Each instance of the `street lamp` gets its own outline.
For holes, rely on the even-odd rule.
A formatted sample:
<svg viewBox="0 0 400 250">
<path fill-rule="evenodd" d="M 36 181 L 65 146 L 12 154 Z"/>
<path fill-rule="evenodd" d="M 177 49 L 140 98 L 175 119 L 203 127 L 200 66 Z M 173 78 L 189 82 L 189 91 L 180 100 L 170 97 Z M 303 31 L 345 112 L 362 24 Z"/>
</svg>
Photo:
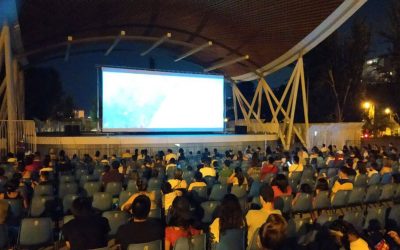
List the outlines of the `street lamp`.
<svg viewBox="0 0 400 250">
<path fill-rule="evenodd" d="M 367 110 L 370 109 L 371 105 L 371 103 L 367 101 L 363 103 L 362 106 L 363 108 Z"/>
<path fill-rule="evenodd" d="M 389 108 L 385 108 L 384 113 L 387 115 L 391 114 L 391 109 Z"/>
</svg>

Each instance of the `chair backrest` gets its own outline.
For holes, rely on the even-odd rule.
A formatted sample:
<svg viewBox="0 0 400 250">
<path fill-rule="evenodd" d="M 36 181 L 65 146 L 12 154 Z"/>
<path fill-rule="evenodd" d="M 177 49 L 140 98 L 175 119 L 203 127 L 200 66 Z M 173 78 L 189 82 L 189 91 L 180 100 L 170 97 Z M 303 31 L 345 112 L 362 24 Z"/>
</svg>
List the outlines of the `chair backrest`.
<svg viewBox="0 0 400 250">
<path fill-rule="evenodd" d="M 336 192 L 334 196 L 331 204 L 332 208 L 338 208 L 346 206 L 350 192 L 351 191 L 345 190 L 338 190 L 340 191 Z"/>
<path fill-rule="evenodd" d="M 248 196 L 251 197 L 259 196 L 259 192 L 261 185 L 262 184 L 258 181 L 253 181 L 251 185 L 250 190 Z"/>
<path fill-rule="evenodd" d="M 54 197 L 46 196 L 37 196 L 32 198 L 30 210 L 30 216 L 33 217 L 40 217 L 46 210 L 46 205 L 54 200 Z"/>
<path fill-rule="evenodd" d="M 149 213 L 148 217 L 151 218 L 161 219 L 161 209 L 159 208 L 154 208 L 156 209 L 151 209 Z"/>
<path fill-rule="evenodd" d="M 159 190 L 161 187 L 161 181 L 159 179 L 155 178 L 150 178 L 149 183 L 148 181 L 148 186 L 147 190 L 151 191 L 152 190 Z"/>
<path fill-rule="evenodd" d="M 368 176 L 365 174 L 361 174 L 357 176 L 356 177 L 354 184 L 355 187 L 366 187 L 367 185 L 368 180 Z"/>
<path fill-rule="evenodd" d="M 92 204 L 93 208 L 97 209 L 101 211 L 106 211 L 111 210 L 112 206 L 112 196 L 108 193 L 102 192 L 98 192 L 93 195 L 93 200 Z"/>
<path fill-rule="evenodd" d="M 162 242 L 161 240 L 158 240 L 154 241 L 146 243 L 135 244 L 131 244 L 128 246 L 128 250 L 162 250 Z"/>
<path fill-rule="evenodd" d="M 34 196 L 50 196 L 54 195 L 54 189 L 52 185 L 37 185 L 34 189 Z"/>
<path fill-rule="evenodd" d="M 381 189 L 380 189 L 379 185 L 371 185 L 373 186 L 369 186 L 367 189 L 366 195 L 364 201 L 366 203 L 375 203 L 379 200 L 380 194 Z"/>
<path fill-rule="evenodd" d="M 231 194 L 235 195 L 238 198 L 242 198 L 246 196 L 247 194 L 245 187 L 246 186 L 240 185 L 242 186 L 237 185 L 233 185 L 231 190 Z"/>
<path fill-rule="evenodd" d="M 364 225 L 364 229 L 367 229 L 369 224 L 372 220 L 374 220 L 378 221 L 381 227 L 381 228 L 385 228 L 385 224 L 386 208 L 382 207 L 372 207 L 367 210 L 367 213 L 365 219 Z"/>
<path fill-rule="evenodd" d="M 350 223 L 359 231 L 362 229 L 363 219 L 363 212 L 359 211 L 351 211 L 353 212 L 345 213 L 343 219 L 344 220 Z"/>
<path fill-rule="evenodd" d="M 368 186 L 376 185 L 380 183 L 380 175 L 377 173 L 373 174 L 368 180 Z"/>
<path fill-rule="evenodd" d="M 70 209 L 71 209 L 73 201 L 80 196 L 76 194 L 68 194 L 63 197 L 63 211 L 65 215 Z"/>
<path fill-rule="evenodd" d="M 217 250 L 241 250 L 245 248 L 245 233 L 243 229 L 230 229 L 226 231 L 220 236 L 220 240 L 216 247 Z"/>
<path fill-rule="evenodd" d="M 390 209 L 390 210 L 389 214 L 388 219 L 391 220 L 395 221 L 397 224 L 398 225 L 400 225 L 400 204 L 399 204 L 392 206 Z"/>
<path fill-rule="evenodd" d="M 381 186 L 381 193 L 379 199 L 379 201 L 388 201 L 393 199 L 395 190 L 395 185 L 393 183 L 389 183 L 391 184 L 388 184 Z"/>
<path fill-rule="evenodd" d="M 220 204 L 220 202 L 218 201 L 208 201 L 201 203 L 201 207 L 202 207 L 204 211 L 204 215 L 202 219 L 202 222 L 205 223 L 211 223 L 213 218 L 214 213 L 216 209 Z"/>
<path fill-rule="evenodd" d="M 75 181 L 75 176 L 71 175 L 61 175 L 59 178 L 60 183 L 71 183 Z"/>
<path fill-rule="evenodd" d="M 63 218 L 63 225 L 64 225 L 75 218 L 74 215 L 65 215 Z"/>
<path fill-rule="evenodd" d="M 107 183 L 105 190 L 105 192 L 106 192 L 110 194 L 115 197 L 119 195 L 122 190 L 122 183 L 120 182 L 109 182 L 111 183 Z"/>
<path fill-rule="evenodd" d="M 326 224 L 334 221 L 338 218 L 335 214 L 331 215 L 324 213 L 319 216 L 318 217 L 316 223 L 320 225 L 320 226 L 324 226 Z"/>
<path fill-rule="evenodd" d="M 272 173 L 268 173 L 270 174 L 266 174 L 262 180 L 261 180 L 262 182 L 270 184 L 275 177 L 276 175 Z"/>
<path fill-rule="evenodd" d="M 330 167 L 329 168 L 329 163 L 328 165 L 329 169 L 328 167 L 327 176 L 329 178 L 330 178 L 337 175 L 338 171 L 338 169 L 334 167 Z M 333 162 L 332 164 L 334 164 Z"/>
<path fill-rule="evenodd" d="M 312 198 L 310 194 L 302 193 L 301 193 L 295 203 L 292 207 L 292 212 L 297 213 L 301 213 L 310 212 L 312 209 Z"/>
<path fill-rule="evenodd" d="M 64 183 L 60 183 L 59 188 L 58 194 L 59 198 L 63 198 L 65 195 L 70 194 L 77 194 L 78 190 L 78 186 L 77 183 L 73 182 L 66 182 Z"/>
<path fill-rule="evenodd" d="M 129 180 L 127 186 L 126 191 L 130 191 L 130 192 L 134 193 L 138 192 L 138 190 L 137 186 L 136 181 L 132 180 Z"/>
<path fill-rule="evenodd" d="M 191 192 L 196 196 L 203 199 L 207 199 L 207 187 L 205 186 L 201 187 L 193 187 L 193 188 Z"/>
<path fill-rule="evenodd" d="M 329 191 L 321 191 L 316 195 L 315 200 L 315 206 L 314 208 L 318 210 L 327 209 L 331 207 L 331 202 L 329 196 Z"/>
<path fill-rule="evenodd" d="M 211 189 L 213 185 L 214 185 L 216 181 L 216 177 L 210 176 L 205 176 L 204 179 L 206 183 L 208 188 Z"/>
<path fill-rule="evenodd" d="M 109 234 L 110 236 L 114 236 L 117 232 L 118 228 L 122 225 L 126 224 L 129 220 L 130 216 L 127 212 L 121 211 L 105 211 L 107 212 L 103 212 L 102 216 L 108 220 L 110 226 L 110 230 Z"/>
<path fill-rule="evenodd" d="M 21 199 L 4 199 L 9 205 L 10 213 L 11 211 L 11 216 L 14 218 L 21 218 L 23 215 L 25 211 L 24 205 L 23 204 L 23 200 Z"/>
<path fill-rule="evenodd" d="M 218 184 L 214 184 L 211 190 L 210 197 L 209 195 L 209 200 L 221 201 L 223 198 L 227 193 L 227 187 L 226 185 Z"/>
<path fill-rule="evenodd" d="M 386 173 L 382 175 L 381 178 L 381 179 L 380 183 L 384 185 L 387 184 L 392 183 L 392 173 Z"/>
<path fill-rule="evenodd" d="M 19 233 L 18 244 L 20 246 L 28 247 L 37 246 L 48 244 L 52 242 L 53 238 L 52 222 L 50 218 L 27 218 L 22 220 L 20 229 Z"/>
<path fill-rule="evenodd" d="M 174 249 L 175 250 L 201 250 L 206 249 L 206 234 L 199 234 L 201 235 L 197 235 L 190 237 L 192 238 L 187 238 L 183 237 L 178 239 L 175 244 Z"/>
<path fill-rule="evenodd" d="M 121 206 L 135 193 L 128 191 L 121 191 L 121 193 L 119 195 L 119 205 Z"/>
<path fill-rule="evenodd" d="M 349 197 L 347 202 L 347 206 L 348 205 L 352 206 L 361 205 L 364 199 L 365 195 L 365 188 L 360 186 L 356 187 L 355 186 L 351 192 L 350 191 Z"/>
<path fill-rule="evenodd" d="M 83 185 L 84 191 L 85 196 L 90 197 L 94 196 L 93 195 L 101 190 L 101 183 L 99 182 L 87 182 Z"/>
<path fill-rule="evenodd" d="M 82 175 L 79 180 L 79 183 L 81 187 L 83 187 L 85 183 L 90 182 L 94 182 L 99 180 L 96 176 L 87 174 L 83 175 Z"/>
</svg>

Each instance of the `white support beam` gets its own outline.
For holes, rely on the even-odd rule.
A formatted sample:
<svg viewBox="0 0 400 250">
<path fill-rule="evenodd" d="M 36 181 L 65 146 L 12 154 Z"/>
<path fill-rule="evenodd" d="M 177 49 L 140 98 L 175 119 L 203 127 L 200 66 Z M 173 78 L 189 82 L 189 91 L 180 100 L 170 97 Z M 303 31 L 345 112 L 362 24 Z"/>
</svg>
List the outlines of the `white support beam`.
<svg viewBox="0 0 400 250">
<path fill-rule="evenodd" d="M 167 34 L 161 37 L 160 38 L 160 39 L 153 44 L 150 48 L 144 51 L 139 55 L 144 56 L 159 46 L 167 40 L 172 37 L 172 34 L 168 32 Z"/>
<path fill-rule="evenodd" d="M 228 66 L 242 61 L 248 60 L 250 58 L 249 55 L 247 55 L 237 58 L 224 62 L 218 63 L 208 68 L 204 69 L 204 72 L 208 72 L 214 70 Z"/>
<path fill-rule="evenodd" d="M 67 47 L 65 53 L 64 61 L 67 62 L 69 58 L 71 46 L 72 40 L 73 42 L 73 38 L 72 36 L 68 36 L 67 39 Z"/>
<path fill-rule="evenodd" d="M 194 54 L 200 52 L 200 51 L 213 45 L 212 41 L 208 41 L 208 42 L 195 48 L 194 48 L 183 54 L 173 61 L 177 62 Z"/>
<path fill-rule="evenodd" d="M 124 37 L 126 35 L 125 31 L 122 30 L 118 36 L 117 35 L 113 43 L 112 44 L 105 53 L 104 55 L 107 56 L 111 53 L 113 49 L 117 46 L 123 36 Z"/>
<path fill-rule="evenodd" d="M 237 101 L 235 91 L 236 83 L 234 82 L 233 81 L 231 85 L 232 89 L 232 96 L 233 100 L 234 114 L 235 121 L 236 123 L 238 119 L 237 106 Z"/>
</svg>

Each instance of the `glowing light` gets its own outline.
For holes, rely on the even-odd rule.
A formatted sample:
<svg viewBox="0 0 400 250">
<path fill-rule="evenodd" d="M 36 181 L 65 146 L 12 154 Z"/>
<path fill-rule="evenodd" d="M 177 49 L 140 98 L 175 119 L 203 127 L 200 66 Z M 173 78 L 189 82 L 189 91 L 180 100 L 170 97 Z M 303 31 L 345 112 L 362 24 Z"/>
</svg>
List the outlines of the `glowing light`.
<svg viewBox="0 0 400 250">
<path fill-rule="evenodd" d="M 229 120 L 230 119 L 226 118 L 225 117 L 224 122 L 228 122 Z"/>
<path fill-rule="evenodd" d="M 364 102 L 362 105 L 363 108 L 365 109 L 369 109 L 371 107 L 371 103 L 369 102 Z"/>
<path fill-rule="evenodd" d="M 391 113 L 391 109 L 389 108 L 385 108 L 384 113 L 386 114 L 390 114 Z"/>
</svg>

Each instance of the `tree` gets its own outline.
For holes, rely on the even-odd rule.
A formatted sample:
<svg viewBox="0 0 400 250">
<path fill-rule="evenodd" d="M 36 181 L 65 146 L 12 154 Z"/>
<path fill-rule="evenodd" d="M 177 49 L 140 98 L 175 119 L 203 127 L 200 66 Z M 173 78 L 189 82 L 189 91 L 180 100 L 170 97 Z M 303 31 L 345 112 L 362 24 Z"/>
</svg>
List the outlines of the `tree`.
<svg viewBox="0 0 400 250">
<path fill-rule="evenodd" d="M 364 64 L 369 50 L 371 31 L 364 21 L 356 20 L 353 24 L 348 35 L 341 36 L 338 31 L 334 33 L 325 41 L 313 51 L 305 57 L 306 67 L 306 75 L 309 74 L 310 90 L 310 96 L 318 96 L 321 98 L 326 98 L 322 105 L 314 100 L 310 99 L 310 110 L 315 109 L 309 113 L 318 113 L 319 110 L 330 110 L 326 118 L 333 116 L 336 122 L 341 122 L 345 120 L 358 120 L 360 115 L 358 108 L 360 100 L 365 96 L 365 88 L 361 78 Z"/>
<path fill-rule="evenodd" d="M 58 72 L 51 68 L 30 68 L 24 71 L 25 75 L 25 96 L 26 118 L 29 119 L 34 119 L 45 120 L 49 118 L 55 112 L 54 107 L 56 107 L 62 98 L 63 95 L 62 84 L 60 80 Z"/>
</svg>

